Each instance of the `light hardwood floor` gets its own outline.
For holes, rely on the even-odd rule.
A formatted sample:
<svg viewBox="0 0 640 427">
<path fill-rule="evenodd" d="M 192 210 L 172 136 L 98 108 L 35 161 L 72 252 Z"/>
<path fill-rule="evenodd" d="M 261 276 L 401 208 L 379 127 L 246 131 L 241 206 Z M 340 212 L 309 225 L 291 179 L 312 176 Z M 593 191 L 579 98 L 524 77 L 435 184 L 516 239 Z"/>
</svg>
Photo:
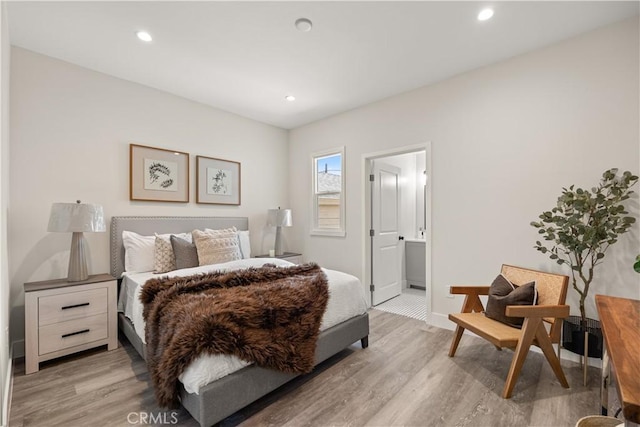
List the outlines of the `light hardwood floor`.
<svg viewBox="0 0 640 427">
<path fill-rule="evenodd" d="M 508 350 L 500 352 L 484 340 L 464 335 L 455 358 L 446 356 L 453 332 L 428 326 L 424 322 L 371 309 L 370 314 L 371 331 L 368 348 L 363 350 L 356 344 L 320 365 L 313 373 L 296 379 L 222 422 L 221 426 L 455 426 L 573 426 L 580 417 L 599 412 L 598 369 L 590 368 L 589 387 L 582 386 L 582 371 L 576 363 L 562 362 L 571 389 L 561 387 L 541 354 L 529 353 L 512 399 L 505 400 L 500 397 L 512 355 Z M 43 364 L 39 372 L 25 377 L 23 362 L 16 362 L 10 426 L 122 426 L 141 425 L 140 412 L 151 414 L 170 424 L 175 418 L 180 426 L 197 426 L 196 422 L 184 410 L 164 411 L 156 406 L 144 362 L 123 337 L 116 351 L 95 350 Z"/>
</svg>

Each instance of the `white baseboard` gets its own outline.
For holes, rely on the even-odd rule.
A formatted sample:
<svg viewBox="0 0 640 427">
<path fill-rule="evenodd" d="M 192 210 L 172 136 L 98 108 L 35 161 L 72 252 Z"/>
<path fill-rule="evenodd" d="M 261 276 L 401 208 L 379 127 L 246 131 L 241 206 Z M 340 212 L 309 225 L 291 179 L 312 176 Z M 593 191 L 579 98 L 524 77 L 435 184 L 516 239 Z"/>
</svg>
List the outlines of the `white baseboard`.
<svg viewBox="0 0 640 427">
<path fill-rule="evenodd" d="M 453 331 L 455 328 L 455 324 L 449 320 L 447 315 L 433 312 L 428 314 L 427 319 L 427 324 L 444 329 L 451 330 Z"/>
<path fill-rule="evenodd" d="M 439 313 L 430 313 L 427 317 L 427 322 L 429 325 L 453 331 L 455 328 L 455 324 L 449 320 L 447 315 Z M 563 360 L 580 363 L 581 356 L 564 349 L 561 352 L 561 360 Z M 595 358 L 588 358 L 588 365 L 593 367 L 602 368 L 602 360 Z M 535 346 L 531 346 L 531 351 L 542 353 L 541 349 Z M 466 330 L 463 334 L 467 335 L 478 336 Z"/>
<path fill-rule="evenodd" d="M 6 371 L 6 377 L 5 384 L 1 385 L 4 388 L 3 393 L 2 412 L 1 427 L 8 426 L 9 421 L 11 398 L 13 382 L 13 345 L 9 349 L 8 365 Z"/>
</svg>

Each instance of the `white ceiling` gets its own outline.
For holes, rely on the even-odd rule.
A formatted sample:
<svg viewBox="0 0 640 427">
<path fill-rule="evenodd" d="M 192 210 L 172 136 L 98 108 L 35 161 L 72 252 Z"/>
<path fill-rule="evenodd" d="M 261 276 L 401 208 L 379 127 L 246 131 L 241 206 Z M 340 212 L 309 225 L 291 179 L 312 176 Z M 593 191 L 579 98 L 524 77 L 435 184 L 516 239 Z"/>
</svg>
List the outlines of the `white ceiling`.
<svg viewBox="0 0 640 427">
<path fill-rule="evenodd" d="M 8 10 L 11 44 L 128 80 L 146 85 L 266 123 L 289 129 L 517 55 L 637 14 L 640 7 L 638 1 L 566 2 L 293 2 L 26 2 L 9 2 Z M 294 21 L 304 16 L 313 21 L 313 30 L 306 33 L 295 30 Z M 491 20 L 482 23 L 475 18 L 484 6 L 492 6 L 496 13 Z M 150 32 L 155 39 L 149 44 L 139 41 L 134 34 L 140 28 Z M 296 96 L 294 103 L 283 100 L 288 93 Z"/>
</svg>

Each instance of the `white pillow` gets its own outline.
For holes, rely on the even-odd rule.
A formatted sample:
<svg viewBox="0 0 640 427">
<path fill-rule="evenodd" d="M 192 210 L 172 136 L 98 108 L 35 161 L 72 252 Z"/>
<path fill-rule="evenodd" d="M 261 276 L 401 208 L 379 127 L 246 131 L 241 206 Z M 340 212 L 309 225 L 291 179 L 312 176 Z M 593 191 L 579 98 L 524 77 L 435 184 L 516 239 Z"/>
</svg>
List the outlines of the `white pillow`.
<svg viewBox="0 0 640 427">
<path fill-rule="evenodd" d="M 143 236 L 134 232 L 126 231 L 122 232 L 123 243 L 125 250 L 125 271 L 132 272 L 146 272 L 154 270 L 155 236 Z"/>
<path fill-rule="evenodd" d="M 242 259 L 247 259 L 251 257 L 251 253 L 250 236 L 248 230 L 239 230 L 237 232 Z"/>
<path fill-rule="evenodd" d="M 123 242 L 125 249 L 125 271 L 130 272 L 145 272 L 154 271 L 155 265 L 155 244 L 156 236 L 168 239 L 171 234 L 167 234 L 147 236 L 140 235 L 134 232 L 124 230 L 122 234 Z M 191 236 L 189 232 L 182 234 L 178 234 L 179 237 L 191 241 Z"/>
<path fill-rule="evenodd" d="M 236 227 L 227 229 L 217 230 L 206 229 L 205 231 L 195 230 L 192 231 L 193 241 L 196 246 L 198 255 L 199 265 L 209 265 L 227 262 L 242 259 L 239 247 L 239 242 Z"/>
</svg>

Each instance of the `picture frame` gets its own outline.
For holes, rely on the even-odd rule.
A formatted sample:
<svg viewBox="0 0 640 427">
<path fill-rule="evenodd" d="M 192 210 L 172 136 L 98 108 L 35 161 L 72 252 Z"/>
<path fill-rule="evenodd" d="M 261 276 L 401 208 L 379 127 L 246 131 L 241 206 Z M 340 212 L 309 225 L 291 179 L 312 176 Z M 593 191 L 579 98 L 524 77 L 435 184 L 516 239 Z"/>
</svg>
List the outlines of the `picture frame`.
<svg viewBox="0 0 640 427">
<path fill-rule="evenodd" d="M 222 159 L 207 157 L 198 155 L 196 158 L 196 203 L 205 204 L 236 205 L 241 205 L 241 166 L 240 162 Z"/>
<path fill-rule="evenodd" d="M 130 201 L 152 201 L 189 203 L 189 153 L 134 144 L 130 144 Z"/>
</svg>

